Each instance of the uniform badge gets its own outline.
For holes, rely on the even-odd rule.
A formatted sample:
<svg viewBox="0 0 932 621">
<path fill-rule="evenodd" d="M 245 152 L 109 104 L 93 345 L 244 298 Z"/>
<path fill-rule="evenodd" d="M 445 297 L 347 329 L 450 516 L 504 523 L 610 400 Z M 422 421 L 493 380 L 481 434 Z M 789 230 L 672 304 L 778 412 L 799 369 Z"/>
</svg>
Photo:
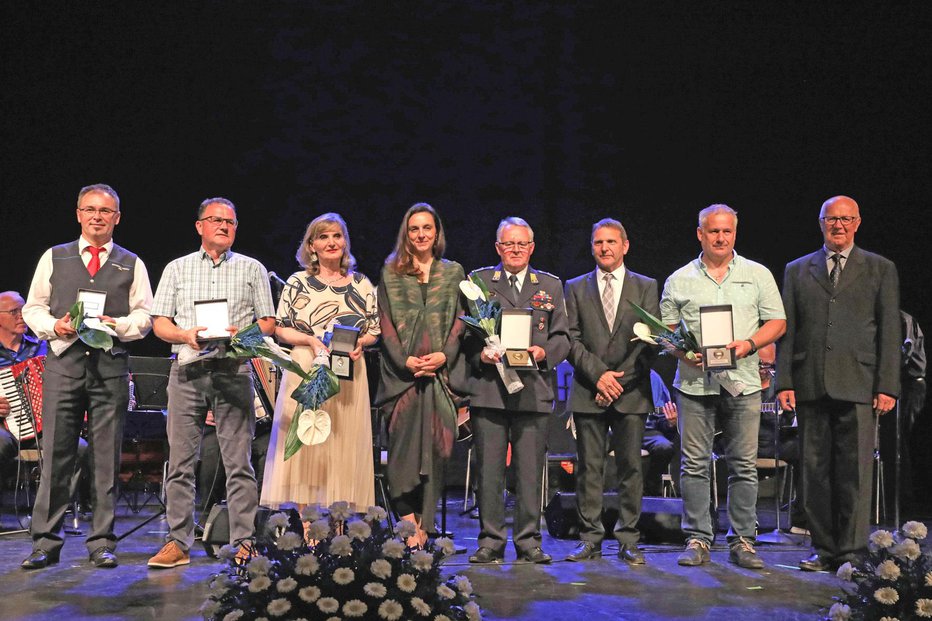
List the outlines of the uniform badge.
<svg viewBox="0 0 932 621">
<path fill-rule="evenodd" d="M 542 315 L 539 320 L 537 327 L 538 332 L 543 332 L 545 329 L 545 316 Z"/>
<path fill-rule="evenodd" d="M 497 282 L 501 280 L 501 273 L 499 270 L 495 270 L 497 271 L 494 271 L 491 279 L 492 282 Z"/>
<path fill-rule="evenodd" d="M 536 273 L 531 272 L 529 275 L 530 282 L 535 285 L 540 283 Z"/>
<path fill-rule="evenodd" d="M 552 302 L 553 296 L 544 290 L 540 290 L 531 297 L 531 304 L 532 308 L 549 312 L 554 310 L 554 305 Z"/>
</svg>

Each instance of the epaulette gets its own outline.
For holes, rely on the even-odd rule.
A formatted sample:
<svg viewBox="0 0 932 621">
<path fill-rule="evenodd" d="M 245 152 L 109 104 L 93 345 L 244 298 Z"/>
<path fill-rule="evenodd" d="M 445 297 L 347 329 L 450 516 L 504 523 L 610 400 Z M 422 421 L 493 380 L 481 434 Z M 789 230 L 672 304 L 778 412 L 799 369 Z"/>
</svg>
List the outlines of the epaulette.
<svg viewBox="0 0 932 621">
<path fill-rule="evenodd" d="M 475 274 L 476 274 L 483 271 L 493 270 L 497 267 L 495 266 L 487 266 L 485 267 L 476 268 L 470 272 L 470 275 Z"/>
<path fill-rule="evenodd" d="M 551 273 L 541 270 L 537 270 L 537 274 L 549 277 L 555 280 L 559 281 L 560 279 L 559 277 Z M 534 273 L 533 272 L 529 272 L 529 275 Z"/>
</svg>

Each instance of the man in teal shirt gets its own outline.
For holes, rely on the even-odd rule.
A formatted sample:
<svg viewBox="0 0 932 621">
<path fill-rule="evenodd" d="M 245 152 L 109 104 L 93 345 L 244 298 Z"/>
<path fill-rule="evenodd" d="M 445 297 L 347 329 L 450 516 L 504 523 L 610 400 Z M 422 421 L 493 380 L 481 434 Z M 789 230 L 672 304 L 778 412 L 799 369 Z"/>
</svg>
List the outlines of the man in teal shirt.
<svg viewBox="0 0 932 621">
<path fill-rule="evenodd" d="M 681 466 L 681 485 L 683 501 L 682 525 L 688 544 L 678 560 L 680 565 L 695 566 L 710 561 L 709 549 L 714 536 L 710 515 L 710 460 L 717 419 L 724 433 L 725 452 L 729 468 L 728 500 L 730 560 L 742 567 L 758 569 L 764 566 L 755 549 L 757 483 L 756 460 L 761 398 L 757 349 L 775 341 L 785 332 L 786 324 L 782 301 L 773 276 L 766 267 L 739 256 L 734 250 L 738 214 L 726 205 L 710 205 L 700 212 L 697 236 L 702 248 L 699 257 L 673 273 L 666 281 L 660 303 L 662 320 L 672 328 L 682 320 L 701 341 L 699 316 L 702 306 L 732 305 L 734 340 L 726 346 L 735 352 L 736 368 L 712 373 L 702 370 L 701 359 L 689 360 L 682 351 L 675 354 L 679 360 L 674 386 L 677 390 L 682 455 Z"/>
</svg>

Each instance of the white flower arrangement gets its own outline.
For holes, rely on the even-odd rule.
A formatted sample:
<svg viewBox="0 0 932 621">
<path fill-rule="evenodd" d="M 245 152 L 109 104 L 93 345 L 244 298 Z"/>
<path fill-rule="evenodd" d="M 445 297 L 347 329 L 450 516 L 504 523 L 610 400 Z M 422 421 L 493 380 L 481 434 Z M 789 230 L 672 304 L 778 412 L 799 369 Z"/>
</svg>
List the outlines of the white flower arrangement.
<svg viewBox="0 0 932 621">
<path fill-rule="evenodd" d="M 219 621 L 301 619 L 308 621 L 347 619 L 390 621 L 417 619 L 444 621 L 481 621 L 481 610 L 473 600 L 473 587 L 465 576 L 441 576 L 441 561 L 452 551 L 452 542 L 442 537 L 423 550 L 408 549 L 403 541 L 410 523 L 401 521 L 393 533 L 384 523 L 385 510 L 372 506 L 361 519 L 352 514 L 346 503 L 336 503 L 327 510 L 310 506 L 301 513 L 308 526 L 309 545 L 299 534 L 289 530 L 288 514 L 275 514 L 268 520 L 268 531 L 259 536 L 250 559 L 244 565 L 236 563 L 234 550 L 225 550 L 226 567 L 211 579 L 208 598 L 200 610 L 205 619 Z"/>
<path fill-rule="evenodd" d="M 906 523 L 896 532 L 877 530 L 869 536 L 868 557 L 856 565 L 845 563 L 839 568 L 836 575 L 847 583 L 844 595 L 837 598 L 823 619 L 830 621 L 889 621 L 922 618 L 932 618 L 932 554 L 922 554 L 918 540 L 924 539 L 928 534 L 927 528 L 920 522 L 911 521 Z"/>
</svg>

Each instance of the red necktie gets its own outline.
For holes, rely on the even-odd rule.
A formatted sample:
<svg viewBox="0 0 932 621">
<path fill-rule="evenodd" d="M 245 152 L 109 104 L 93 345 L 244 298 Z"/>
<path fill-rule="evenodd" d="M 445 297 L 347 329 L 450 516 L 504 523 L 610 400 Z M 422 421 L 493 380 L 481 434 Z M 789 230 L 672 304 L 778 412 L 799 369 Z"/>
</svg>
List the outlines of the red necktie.
<svg viewBox="0 0 932 621">
<path fill-rule="evenodd" d="M 100 253 L 106 249 L 102 247 L 98 247 L 88 246 L 87 249 L 93 255 L 87 265 L 88 271 L 91 277 L 94 277 L 100 268 Z"/>
</svg>

